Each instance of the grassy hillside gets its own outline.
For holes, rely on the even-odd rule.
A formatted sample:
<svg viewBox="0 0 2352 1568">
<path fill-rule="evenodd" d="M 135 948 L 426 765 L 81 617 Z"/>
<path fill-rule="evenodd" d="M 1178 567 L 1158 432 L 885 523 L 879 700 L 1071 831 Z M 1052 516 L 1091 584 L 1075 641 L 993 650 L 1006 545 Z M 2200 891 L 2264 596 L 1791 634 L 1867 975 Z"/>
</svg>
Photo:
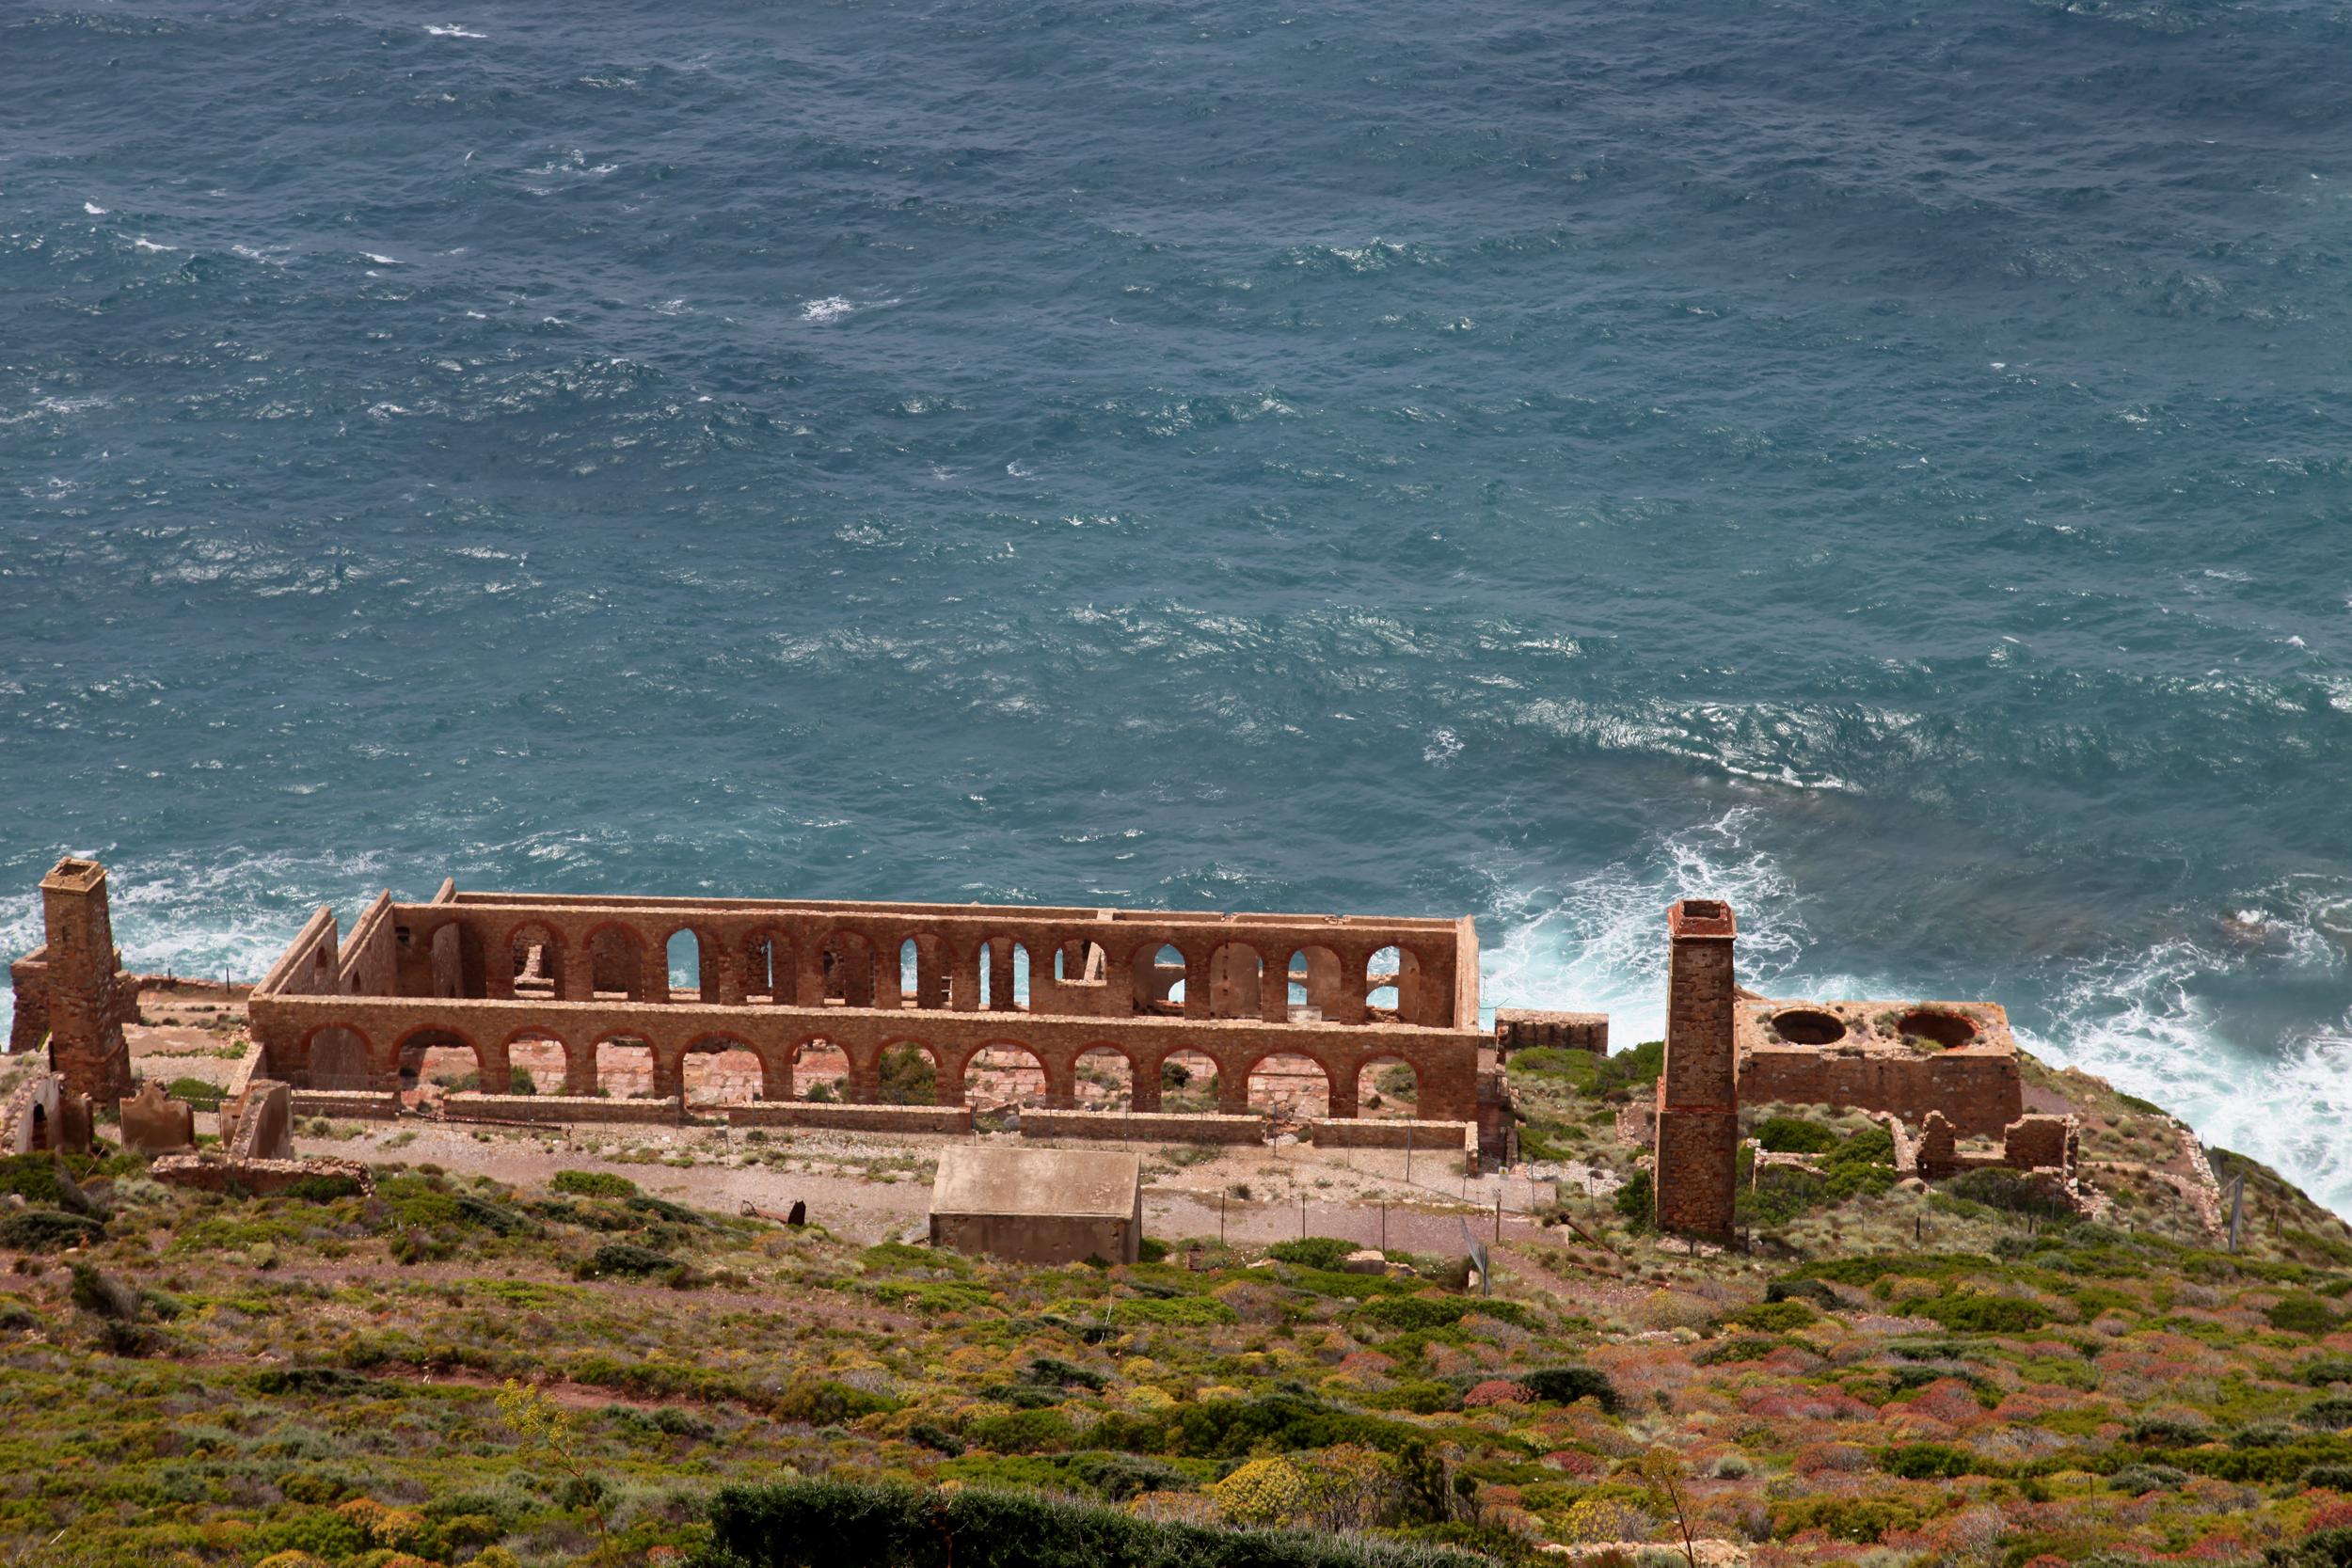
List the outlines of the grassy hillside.
<svg viewBox="0 0 2352 1568">
<path fill-rule="evenodd" d="M 925 1487 L 941 1520 L 1024 1517 L 953 1500 L 1001 1491 L 1086 1504 L 1146 1524 L 1238 1529 L 1232 1561 L 1325 1561 L 1295 1544 L 1343 1536 L 1531 1561 L 1545 1544 L 1666 1543 L 1680 1530 L 1757 1563 L 2047 1565 L 2066 1560 L 2334 1563 L 2352 1528 L 2352 1258 L 2340 1227 L 2265 1171 L 2249 1183 L 2249 1250 L 2232 1257 L 2151 1196 L 2114 1225 L 2074 1224 L 2003 1208 L 2004 1193 L 1904 1192 L 1852 1121 L 1774 1112 L 1773 1138 L 1820 1146 L 1825 1172 L 1751 1208 L 1758 1251 L 1709 1258 L 1642 1234 L 1607 1196 L 1566 1199 L 1556 1239 L 1499 1248 L 1494 1297 L 1462 1294 L 1459 1259 L 1409 1259 L 1414 1276 L 1335 1273 L 1344 1243 L 1305 1241 L 1257 1253 L 1182 1244 L 1137 1267 L 1022 1269 L 698 1211 L 645 1195 L 611 1171 L 571 1173 L 531 1190 L 432 1170 L 387 1168 L 373 1196 L 336 1188 L 266 1199 L 193 1196 L 155 1185 L 131 1162 L 0 1161 L 0 1537 L 10 1562 L 329 1565 L 850 1561 L 805 1527 L 849 1492 L 761 1494 L 719 1515 L 736 1533 L 714 1544 L 710 1500 L 726 1484 L 853 1481 Z M 1101 1560 L 1201 1561 L 1199 1531 L 1119 1536 Z M 1561 1075 L 1537 1130 L 1606 1111 L 1610 1090 Z M 2158 1153 L 2162 1118 L 2118 1101 L 2097 1138 Z M 1085 1510 L 1037 1515 L 1038 1540 L 1114 1541 Z M 877 1534 L 869 1560 L 930 1560 Z M 802 1519 L 790 1540 L 756 1538 L 758 1519 Z"/>
</svg>

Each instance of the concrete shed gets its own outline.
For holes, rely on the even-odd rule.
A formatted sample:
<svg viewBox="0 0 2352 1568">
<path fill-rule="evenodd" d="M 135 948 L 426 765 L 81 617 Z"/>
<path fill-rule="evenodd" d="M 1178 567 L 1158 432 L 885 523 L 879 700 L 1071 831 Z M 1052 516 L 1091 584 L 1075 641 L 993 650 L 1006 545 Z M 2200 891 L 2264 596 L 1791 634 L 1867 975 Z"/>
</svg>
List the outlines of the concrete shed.
<svg viewBox="0 0 2352 1568">
<path fill-rule="evenodd" d="M 940 1159 L 930 1207 L 930 1243 L 970 1254 L 987 1254 L 1016 1262 L 1059 1264 L 1096 1257 L 1112 1263 L 1137 1261 L 1142 1230 L 1140 1159 L 1136 1154 L 1107 1151 L 964 1147 L 946 1149 Z"/>
</svg>

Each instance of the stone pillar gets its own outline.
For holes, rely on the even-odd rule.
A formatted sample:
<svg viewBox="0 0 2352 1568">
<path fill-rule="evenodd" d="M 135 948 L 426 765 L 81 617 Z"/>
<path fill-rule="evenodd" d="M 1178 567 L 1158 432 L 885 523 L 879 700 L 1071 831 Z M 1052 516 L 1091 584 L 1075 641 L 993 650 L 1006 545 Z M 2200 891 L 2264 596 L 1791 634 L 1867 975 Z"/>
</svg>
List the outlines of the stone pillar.
<svg viewBox="0 0 2352 1568">
<path fill-rule="evenodd" d="M 683 1049 L 656 1044 L 652 1048 L 652 1073 L 651 1089 L 655 1098 L 676 1101 L 682 1097 L 684 1087 L 683 1077 L 684 1053 Z"/>
<path fill-rule="evenodd" d="M 916 937 L 917 962 L 916 1006 L 924 1009 L 942 1009 L 947 1006 L 948 984 L 945 953 L 941 940 L 934 936 Z"/>
<path fill-rule="evenodd" d="M 951 1010 L 961 1012 L 980 1011 L 980 994 L 981 949 L 976 945 L 968 948 L 949 947 L 951 969 L 948 1005 Z"/>
<path fill-rule="evenodd" d="M 902 942 L 873 942 L 871 1006 L 897 1011 L 904 1006 L 903 976 L 904 954 Z"/>
<path fill-rule="evenodd" d="M 744 1005 L 747 993 L 744 975 L 744 962 L 739 951 L 731 949 L 723 940 L 711 942 L 700 955 L 702 1004 L 732 1006 Z"/>
<path fill-rule="evenodd" d="M 766 1101 L 790 1101 L 794 1093 L 794 1054 L 787 1051 L 777 1049 L 759 1052 L 762 1072 L 760 1098 Z"/>
<path fill-rule="evenodd" d="M 568 1097 L 595 1097 L 597 1088 L 596 1048 L 594 1043 L 580 1044 L 564 1041 L 565 1063 L 564 1094 Z"/>
<path fill-rule="evenodd" d="M 1714 1241 L 1728 1241 L 1733 1234 L 1737 1152 L 1739 1145 L 1734 1023 L 1735 915 L 1728 903 L 1693 899 L 1677 902 L 1668 910 L 1670 958 L 1664 1066 L 1658 1085 L 1654 1171 L 1654 1216 L 1659 1228 Z"/>
<path fill-rule="evenodd" d="M 1214 1058 L 1216 1062 L 1219 1114 L 1245 1115 L 1249 1114 L 1248 1086 L 1250 1074 L 1247 1066 L 1238 1071 L 1229 1071 L 1226 1060 Z"/>
<path fill-rule="evenodd" d="M 796 962 L 793 987 L 796 1003 L 803 1007 L 822 1007 L 826 1003 L 822 942 L 818 939 L 796 942 L 794 949 Z"/>
<path fill-rule="evenodd" d="M 1290 987 L 1288 973 L 1290 950 L 1286 944 L 1279 950 L 1259 949 L 1261 964 L 1258 1016 L 1262 1022 L 1272 1023 L 1288 1023 Z"/>
<path fill-rule="evenodd" d="M 991 939 L 988 944 L 988 980 L 989 995 L 988 1011 L 1016 1011 L 1014 942 L 1002 937 Z"/>
<path fill-rule="evenodd" d="M 510 1051 L 506 1042 L 482 1044 L 477 1053 L 479 1088 L 485 1094 L 508 1094 L 512 1088 L 512 1071 Z"/>
<path fill-rule="evenodd" d="M 1196 939 L 1194 948 L 1185 954 L 1185 973 L 1184 981 L 1186 994 L 1183 1004 L 1184 1017 L 1198 1019 L 1214 1016 L 1215 990 L 1214 963 L 1216 948 L 1202 938 Z"/>
<path fill-rule="evenodd" d="M 131 1093 L 130 1059 L 121 1024 L 135 1012 L 135 994 L 119 967 L 112 936 L 104 869 L 95 862 L 65 858 L 41 882 L 47 945 L 45 951 L 50 1062 L 68 1093 L 85 1095 L 96 1105 L 112 1106 Z"/>
<path fill-rule="evenodd" d="M 1133 1067 L 1131 1070 L 1130 1110 L 1136 1113 L 1157 1113 L 1162 1106 L 1161 1060 L 1154 1059 L 1145 1064 Z"/>
<path fill-rule="evenodd" d="M 1337 1068 L 1322 1062 L 1320 1056 L 1314 1058 L 1326 1070 L 1327 1092 L 1327 1117 L 1336 1119 L 1354 1119 L 1359 1116 L 1359 1087 L 1360 1080 L 1360 1067 Z"/>
</svg>

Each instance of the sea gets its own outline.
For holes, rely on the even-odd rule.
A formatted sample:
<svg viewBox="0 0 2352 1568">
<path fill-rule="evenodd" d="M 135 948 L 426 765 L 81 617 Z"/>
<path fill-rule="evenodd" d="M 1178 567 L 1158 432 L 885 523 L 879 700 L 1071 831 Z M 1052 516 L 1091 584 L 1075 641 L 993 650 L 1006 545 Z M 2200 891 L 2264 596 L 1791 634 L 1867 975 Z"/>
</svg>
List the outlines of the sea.
<svg viewBox="0 0 2352 1568">
<path fill-rule="evenodd" d="M 1767 994 L 1998 1000 L 2031 1050 L 2106 1077 L 2352 1212 L 2352 9 L 2306 0 L 27 0 L 0 8 L 0 948 L 38 942 L 37 879 L 62 851 L 103 858 L 134 967 L 253 977 L 316 905 L 462 887 L 1476 915 L 1487 1006 L 1608 1008 L 1620 1044 L 1660 1032 L 1665 905 L 1701 894 L 1736 906 L 1742 980 Z"/>
</svg>

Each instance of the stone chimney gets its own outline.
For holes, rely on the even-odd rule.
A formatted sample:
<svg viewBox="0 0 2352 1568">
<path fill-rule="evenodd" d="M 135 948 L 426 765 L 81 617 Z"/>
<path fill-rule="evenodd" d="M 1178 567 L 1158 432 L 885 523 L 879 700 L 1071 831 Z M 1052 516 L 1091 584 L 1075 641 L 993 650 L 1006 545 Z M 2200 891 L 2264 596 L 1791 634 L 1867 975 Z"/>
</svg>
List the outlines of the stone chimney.
<svg viewBox="0 0 2352 1568">
<path fill-rule="evenodd" d="M 1661 1229 L 1724 1243 L 1733 1236 L 1739 1126 L 1735 1049 L 1734 914 L 1728 903 L 1689 898 L 1669 908 L 1670 958 L 1664 1065 L 1659 1081 L 1653 1176 L 1655 1222 Z"/>
<path fill-rule="evenodd" d="M 121 1024 L 136 1008 L 127 975 L 119 975 L 119 958 L 112 936 L 104 869 L 95 862 L 63 858 L 40 884 L 46 930 L 46 1003 L 50 1063 L 69 1092 L 85 1095 L 96 1105 L 114 1105 L 132 1092 L 129 1053 Z"/>
</svg>

